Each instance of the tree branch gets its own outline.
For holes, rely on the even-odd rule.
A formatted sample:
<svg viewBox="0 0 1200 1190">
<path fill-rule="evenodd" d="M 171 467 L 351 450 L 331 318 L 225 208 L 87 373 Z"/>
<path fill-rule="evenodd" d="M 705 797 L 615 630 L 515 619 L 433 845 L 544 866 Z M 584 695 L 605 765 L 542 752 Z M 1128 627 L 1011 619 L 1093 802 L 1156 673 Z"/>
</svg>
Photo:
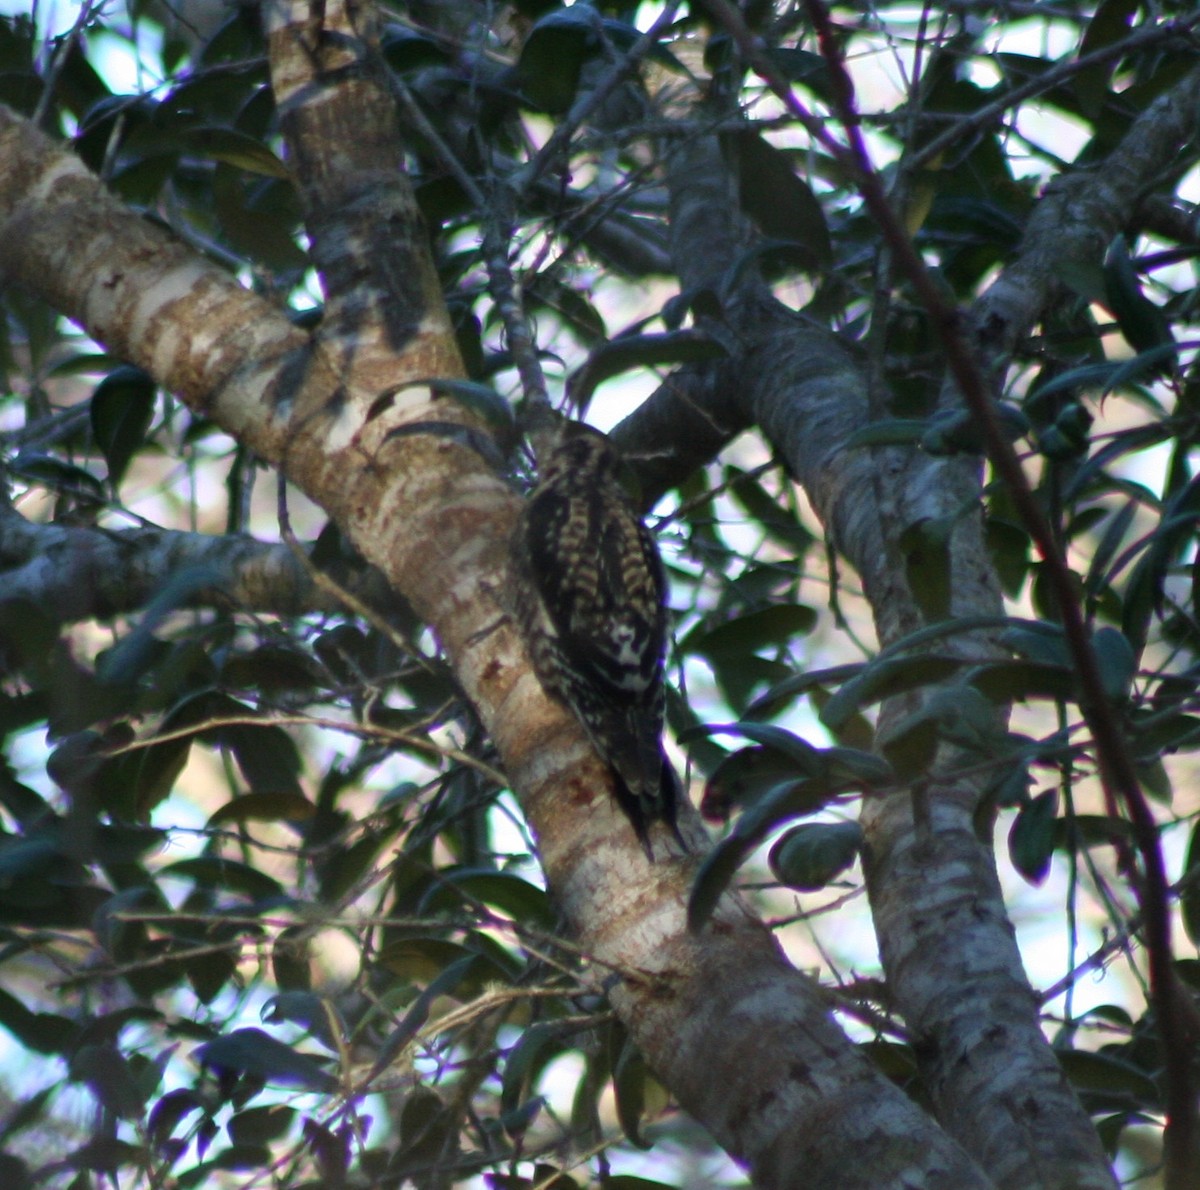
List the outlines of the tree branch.
<svg viewBox="0 0 1200 1190">
<path fill-rule="evenodd" d="M 318 585 L 287 546 L 238 536 L 217 536 L 144 527 L 120 530 L 30 522 L 10 507 L 0 506 L 0 601 L 20 600 L 31 603 L 59 622 L 67 623 L 90 618 L 103 619 L 140 610 L 182 568 L 202 568 L 212 573 L 209 584 L 188 594 L 181 607 L 229 606 L 243 610 L 287 617 L 341 609 L 337 600 Z M 379 574 L 362 567 L 336 575 L 337 581 L 361 598 L 379 605 L 387 588 Z"/>
<path fill-rule="evenodd" d="M 639 1044 L 679 1095 L 766 1187 L 791 1185 L 801 1164 L 832 1186 L 878 1186 L 879 1167 L 846 1179 L 845 1154 L 870 1143 L 913 1183 L 958 1188 L 987 1184 L 967 1158 L 834 1027 L 818 990 L 787 967 L 766 931 L 732 902 L 700 938 L 685 930 L 688 864 L 647 864 L 609 790 L 607 774 L 572 718 L 541 691 L 500 604 L 516 498 L 484 465 L 469 436 L 480 431 L 472 415 L 414 382 L 451 373 L 455 359 L 443 306 L 423 307 L 432 270 L 398 163 L 401 149 L 380 134 L 384 118 L 371 107 L 391 101 L 358 64 L 357 31 L 336 4 L 326 4 L 323 24 L 313 25 L 310 5 L 275 6 L 270 41 L 288 135 L 304 138 L 295 162 L 315 239 L 345 231 L 331 205 L 345 205 L 356 221 L 376 183 L 397 188 L 380 208 L 380 228 L 403 244 L 373 280 L 393 313 L 362 312 L 362 342 L 347 338 L 352 314 L 335 310 L 328 343 L 291 329 L 279 336 L 282 315 L 218 274 L 210 274 L 164 235 L 123 214 L 73 159 L 9 114 L 0 115 L 0 144 L 9 166 L 0 185 L 0 231 L 7 267 L 98 336 L 140 363 L 267 458 L 280 462 L 291 480 L 324 506 L 438 634 L 463 689 L 478 710 L 539 835 L 546 874 L 586 950 L 617 970 L 635 972 L 613 995 Z M 343 155 L 350 128 L 369 128 L 378 156 Z M 711 1079 L 712 1037 L 720 1035 L 732 1078 L 724 1088 Z M 267 368 L 253 352 L 266 327 L 278 336 Z M 71 253 L 61 253 L 63 203 L 71 210 Z M 206 332 L 203 301 L 230 338 Z M 126 263 L 124 236 L 134 238 L 143 255 Z M 335 158 L 342 173 L 336 186 L 323 183 Z M 331 133 L 340 152 L 325 158 L 323 135 Z M 338 77 L 360 83 L 343 93 L 331 83 Z M 250 325 L 229 325 L 226 304 Z M 332 244 L 316 243 L 318 259 L 332 257 Z M 138 265 L 158 266 L 155 286 Z M 763 1096 L 771 1096 L 777 1109 L 762 1113 Z M 204 365 L 199 344 L 220 363 Z M 8 235 L 17 211 L 22 235 Z"/>
</svg>

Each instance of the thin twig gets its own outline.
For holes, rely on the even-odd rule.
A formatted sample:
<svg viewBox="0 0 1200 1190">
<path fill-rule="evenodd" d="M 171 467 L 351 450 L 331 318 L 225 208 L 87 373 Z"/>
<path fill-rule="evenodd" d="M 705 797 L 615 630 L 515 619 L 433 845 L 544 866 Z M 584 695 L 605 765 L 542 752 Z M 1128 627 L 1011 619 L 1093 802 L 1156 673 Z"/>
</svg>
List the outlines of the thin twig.
<svg viewBox="0 0 1200 1190">
<path fill-rule="evenodd" d="M 1103 46 L 1087 54 L 1060 62 L 1035 78 L 1005 91 L 1003 95 L 968 114 L 957 116 L 952 126 L 903 161 L 906 170 L 916 170 L 933 160 L 974 129 L 987 126 L 1005 111 L 1028 99 L 1045 93 L 1084 70 L 1108 62 L 1157 43 L 1179 37 L 1200 23 L 1200 14 L 1139 29 L 1123 38 Z"/>
</svg>

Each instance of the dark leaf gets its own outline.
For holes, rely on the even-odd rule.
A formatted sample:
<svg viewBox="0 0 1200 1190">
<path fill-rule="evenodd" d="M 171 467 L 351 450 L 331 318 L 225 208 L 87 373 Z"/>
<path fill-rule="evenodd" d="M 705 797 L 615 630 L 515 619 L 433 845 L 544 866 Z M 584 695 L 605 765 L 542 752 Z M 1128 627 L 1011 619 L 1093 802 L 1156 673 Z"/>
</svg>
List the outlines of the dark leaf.
<svg viewBox="0 0 1200 1190">
<path fill-rule="evenodd" d="M 853 864 L 862 846 L 864 833 L 857 822 L 807 823 L 791 828 L 773 845 L 769 857 L 771 871 L 781 883 L 801 891 L 819 891 Z"/>
<path fill-rule="evenodd" d="M 582 368 L 573 373 L 568 384 L 568 394 L 573 405 L 580 409 L 586 408 L 596 388 L 607 379 L 635 368 L 665 367 L 688 362 L 700 362 L 722 358 L 728 354 L 725 348 L 708 334 L 694 330 L 677 330 L 661 334 L 646 334 L 622 336 L 612 339 L 593 350 Z"/>
<path fill-rule="evenodd" d="M 33 1190 L 34 1183 L 30 1175 L 29 1167 L 24 1160 L 12 1154 L 0 1151 L 0 1185 L 4 1186 L 6 1190 Z"/>
<path fill-rule="evenodd" d="M 294 1108 L 279 1104 L 245 1109 L 235 1113 L 228 1122 L 227 1127 L 231 1142 L 236 1146 L 265 1146 L 287 1134 L 296 1115 Z"/>
<path fill-rule="evenodd" d="M 699 930 L 710 917 L 738 868 L 770 832 L 785 822 L 820 808 L 843 790 L 823 778 L 784 782 L 761 797 L 740 817 L 733 832 L 723 840 L 705 857 L 696 874 L 689 897 L 688 922 L 690 930 Z"/>
<path fill-rule="evenodd" d="M 69 1156 L 68 1160 L 71 1166 L 78 1168 L 112 1175 L 123 1166 L 137 1166 L 142 1163 L 144 1155 L 141 1147 L 113 1137 L 99 1137 L 88 1142 Z"/>
<path fill-rule="evenodd" d="M 651 1145 L 640 1132 L 641 1122 L 645 1108 L 646 1084 L 650 1077 L 641 1053 L 631 1041 L 627 1039 L 614 1067 L 613 1080 L 618 1120 L 627 1139 L 639 1149 L 649 1149 Z"/>
<path fill-rule="evenodd" d="M 563 1029 L 551 1023 L 538 1023 L 527 1029 L 517 1043 L 510 1051 L 505 1061 L 500 1103 L 501 1111 L 506 1114 L 514 1112 L 525 1102 L 542 1069 L 563 1050 Z"/>
<path fill-rule="evenodd" d="M 242 1028 L 199 1047 L 193 1053 L 193 1057 L 203 1065 L 256 1076 L 272 1084 L 294 1086 L 310 1091 L 329 1093 L 337 1088 L 338 1080 L 321 1067 L 311 1056 L 295 1050 L 257 1028 Z"/>
<path fill-rule="evenodd" d="M 459 911 L 476 903 L 492 906 L 522 925 L 551 930 L 557 919 L 557 912 L 552 908 L 545 891 L 510 872 L 499 872 L 492 869 L 461 869 L 444 872 L 422 900 L 418 912 L 424 914 L 442 911 Z"/>
<path fill-rule="evenodd" d="M 804 268 L 814 271 L 828 267 L 832 258 L 832 247 L 823 209 L 810 188 L 800 177 L 789 154 L 771 144 L 753 129 L 726 135 L 726 142 L 736 161 L 741 206 L 767 237 L 796 243 L 804 249 Z"/>
<path fill-rule="evenodd" d="M 927 654 L 888 656 L 882 655 L 868 663 L 857 676 L 843 685 L 821 712 L 821 720 L 835 734 L 842 723 L 861 708 L 908 690 L 941 682 L 957 673 L 964 666 L 960 658 Z"/>
<path fill-rule="evenodd" d="M 1123 236 L 1118 236 L 1112 241 L 1104 265 L 1105 290 L 1109 307 L 1113 312 L 1123 335 L 1137 353 L 1159 350 L 1165 353 L 1159 369 L 1169 371 L 1174 369 L 1176 358 L 1175 344 L 1170 327 L 1162 310 L 1147 298 L 1143 293 Z"/>
<path fill-rule="evenodd" d="M 301 793 L 290 791 L 277 791 L 246 794 L 233 798 L 211 816 L 207 825 L 211 828 L 230 822 L 262 821 L 303 822 L 313 817 L 317 808 Z"/>
<path fill-rule="evenodd" d="M 1058 790 L 1051 788 L 1036 796 L 1018 812 L 1009 834 L 1009 853 L 1015 868 L 1032 884 L 1040 884 L 1048 873 L 1055 842 L 1055 824 L 1058 807 Z"/>
<path fill-rule="evenodd" d="M 1157 1111 L 1161 1106 L 1161 1096 L 1151 1075 L 1137 1066 L 1110 1053 L 1076 1050 L 1059 1051 L 1058 1058 L 1070 1082 L 1079 1091 L 1101 1094 L 1106 1102 L 1123 1101 L 1130 1107 L 1138 1106 Z"/>
<path fill-rule="evenodd" d="M 1093 634 L 1092 644 L 1100 671 L 1100 676 L 1105 696 L 1114 703 L 1120 705 L 1128 701 L 1137 668 L 1137 661 L 1132 647 L 1126 636 L 1115 628 L 1101 627 Z"/>
<path fill-rule="evenodd" d="M 245 171 L 287 181 L 291 180 L 291 172 L 269 147 L 257 138 L 232 128 L 215 126 L 196 126 L 182 130 L 179 141 L 180 148 L 190 153 L 233 166 Z"/>
<path fill-rule="evenodd" d="M 156 387 L 154 380 L 140 368 L 122 366 L 109 373 L 96 388 L 92 396 L 90 408 L 91 424 L 96 441 L 104 455 L 108 470 L 108 481 L 114 489 L 120 484 L 130 461 L 143 444 L 153 416 Z"/>
<path fill-rule="evenodd" d="M 24 1047 L 38 1053 L 50 1055 L 68 1053 L 75 1045 L 77 1026 L 67 1018 L 53 1013 L 35 1012 L 4 989 L 0 987 L 0 1026 L 6 1030 Z"/>
<path fill-rule="evenodd" d="M 743 659 L 761 649 L 783 648 L 796 636 L 811 632 L 816 625 L 818 617 L 813 608 L 795 604 L 779 604 L 742 615 L 713 627 L 699 625 L 680 642 L 680 651 L 699 654 L 712 660 Z"/>
<path fill-rule="evenodd" d="M 73 1054 L 70 1063 L 70 1076 L 74 1081 L 85 1082 L 104 1108 L 122 1119 L 141 1119 L 145 1104 L 145 1098 L 124 1055 L 114 1045 L 85 1045 Z"/>
<path fill-rule="evenodd" d="M 165 866 L 157 872 L 160 877 L 176 877 L 191 880 L 199 888 L 242 895 L 254 901 L 269 901 L 283 897 L 283 887 L 273 878 L 242 862 L 209 855 L 182 860 Z"/>
<path fill-rule="evenodd" d="M 901 534 L 900 543 L 904 556 L 906 576 L 910 591 L 927 621 L 940 621 L 949 614 L 951 565 L 950 556 L 950 536 L 958 517 L 917 520 Z"/>
<path fill-rule="evenodd" d="M 1200 819 L 1192 827 L 1183 875 L 1180 885 L 1180 900 L 1184 927 L 1188 937 L 1194 945 L 1200 947 Z"/>
</svg>

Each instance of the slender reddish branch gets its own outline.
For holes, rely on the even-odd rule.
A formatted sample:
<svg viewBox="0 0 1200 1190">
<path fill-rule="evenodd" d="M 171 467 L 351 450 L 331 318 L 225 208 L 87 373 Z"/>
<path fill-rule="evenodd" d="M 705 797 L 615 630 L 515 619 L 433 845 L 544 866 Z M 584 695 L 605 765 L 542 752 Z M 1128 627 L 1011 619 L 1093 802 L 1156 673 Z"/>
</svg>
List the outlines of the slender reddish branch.
<svg viewBox="0 0 1200 1190">
<path fill-rule="evenodd" d="M 928 313 L 961 396 L 982 429 L 988 460 L 1004 484 L 1044 563 L 1044 571 L 1059 605 L 1064 635 L 1078 673 L 1081 688 L 1080 709 L 1093 738 L 1099 776 L 1106 794 L 1126 807 L 1143 868 L 1139 898 L 1149 963 L 1152 1002 L 1162 1044 L 1167 1086 L 1167 1121 L 1164 1138 L 1168 1188 L 1200 1186 L 1200 1161 L 1197 1156 L 1196 1092 L 1190 1070 L 1192 1048 L 1186 1035 L 1173 968 L 1168 885 L 1156 821 L 1139 783 L 1119 717 L 1107 696 L 1068 564 L 1036 499 L 1021 464 L 996 418 L 990 388 L 961 328 L 959 311 L 943 298 L 890 202 L 863 140 L 852 82 L 846 71 L 827 11 L 818 0 L 805 1 L 832 79 L 838 117 L 848 140 L 844 146 L 795 97 L 787 80 L 728 0 L 706 0 L 706 6 L 730 33 L 751 66 L 808 132 L 857 180 L 860 193 L 902 271 Z"/>
</svg>

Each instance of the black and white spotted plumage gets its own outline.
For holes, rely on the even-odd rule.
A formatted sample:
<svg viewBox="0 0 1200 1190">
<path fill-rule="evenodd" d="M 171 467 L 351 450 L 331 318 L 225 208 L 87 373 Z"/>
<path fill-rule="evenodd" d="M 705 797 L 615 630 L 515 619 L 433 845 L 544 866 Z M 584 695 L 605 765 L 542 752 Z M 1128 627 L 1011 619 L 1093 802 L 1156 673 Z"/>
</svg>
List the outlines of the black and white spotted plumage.
<svg viewBox="0 0 1200 1190">
<path fill-rule="evenodd" d="M 610 767 L 617 798 L 649 857 L 653 858 L 648 832 L 653 821 L 665 821 L 683 846 L 676 822 L 679 784 L 660 744 L 664 710 L 663 673 L 667 642 L 666 579 L 656 543 L 625 494 L 617 475 L 618 459 L 606 436 L 582 423 L 565 423 L 553 448 L 541 462 L 539 482 L 524 505 L 513 538 L 514 606 L 537 676 L 548 693 L 574 711 L 595 749 Z"/>
</svg>

